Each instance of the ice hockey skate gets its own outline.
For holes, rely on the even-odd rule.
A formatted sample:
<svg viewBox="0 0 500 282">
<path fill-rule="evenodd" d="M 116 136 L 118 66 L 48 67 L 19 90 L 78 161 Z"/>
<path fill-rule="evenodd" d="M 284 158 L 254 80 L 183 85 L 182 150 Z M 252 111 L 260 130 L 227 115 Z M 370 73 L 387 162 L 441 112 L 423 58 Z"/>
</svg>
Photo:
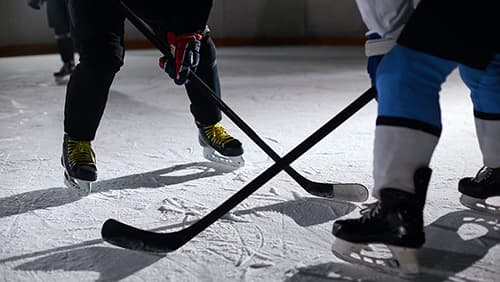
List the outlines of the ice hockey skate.
<svg viewBox="0 0 500 282">
<path fill-rule="evenodd" d="M 92 184 L 97 178 L 97 171 L 95 163 L 95 155 L 91 147 L 90 141 L 80 141 L 72 139 L 65 134 L 63 144 L 63 154 L 62 152 L 61 162 L 65 170 L 64 174 L 65 178 L 65 183 L 67 187 L 77 189 L 82 195 L 87 195 L 91 192 Z"/>
<path fill-rule="evenodd" d="M 385 188 L 380 191 L 380 200 L 367 206 L 361 212 L 361 218 L 340 220 L 334 223 L 332 231 L 335 238 L 331 251 L 338 257 L 351 263 L 360 264 L 387 272 L 393 272 L 403 277 L 409 278 L 413 277 L 419 273 L 419 268 L 417 256 L 418 250 L 425 242 L 425 236 L 423 227 L 423 208 L 425 200 L 425 193 L 430 176 L 430 169 L 419 169 L 415 175 L 416 191 L 420 191 L 419 195 L 392 188 Z"/>
<path fill-rule="evenodd" d="M 213 125 L 203 126 L 199 126 L 199 142 L 203 149 L 203 154 L 205 158 L 211 161 L 233 167 L 242 167 L 244 164 L 244 160 L 242 156 L 243 150 L 241 142 L 230 135 L 226 131 L 220 123 L 217 123 Z"/>
<path fill-rule="evenodd" d="M 73 61 L 71 61 L 63 64 L 63 65 L 59 71 L 54 73 L 54 77 L 56 84 L 61 85 L 67 84 L 67 83 L 69 80 L 69 78 L 73 71 L 74 71 L 75 65 Z"/>
<path fill-rule="evenodd" d="M 465 206 L 478 211 L 483 212 L 500 215 L 500 205 L 499 201 L 493 202 L 488 202 L 494 197 L 500 197 L 500 168 L 494 169 L 484 166 L 486 167 L 481 168 L 475 177 L 462 178 L 459 182 L 458 189 L 461 194 L 460 202 Z"/>
</svg>

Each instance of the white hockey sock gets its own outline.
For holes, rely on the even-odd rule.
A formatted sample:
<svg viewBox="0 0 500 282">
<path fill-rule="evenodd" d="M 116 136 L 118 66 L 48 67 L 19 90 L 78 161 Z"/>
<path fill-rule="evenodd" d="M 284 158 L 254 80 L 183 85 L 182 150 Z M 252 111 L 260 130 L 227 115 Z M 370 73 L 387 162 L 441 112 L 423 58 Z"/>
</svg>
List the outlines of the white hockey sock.
<svg viewBox="0 0 500 282">
<path fill-rule="evenodd" d="M 395 126 L 377 125 L 375 133 L 373 169 L 374 183 L 373 196 L 378 198 L 380 189 L 385 188 L 391 188 L 400 189 L 411 193 L 415 193 L 414 180 L 414 172 L 421 167 L 428 167 L 434 150 L 440 137 L 422 131 L 403 127 Z"/>
</svg>

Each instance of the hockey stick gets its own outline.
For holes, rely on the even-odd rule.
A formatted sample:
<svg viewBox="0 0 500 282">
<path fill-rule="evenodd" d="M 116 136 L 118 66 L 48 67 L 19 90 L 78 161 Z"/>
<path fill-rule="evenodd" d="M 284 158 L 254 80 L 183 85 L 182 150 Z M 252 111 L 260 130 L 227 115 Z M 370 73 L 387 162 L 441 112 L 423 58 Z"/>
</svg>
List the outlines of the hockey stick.
<svg viewBox="0 0 500 282">
<path fill-rule="evenodd" d="M 364 185 L 356 183 L 322 183 L 311 181 L 300 174 L 290 166 L 286 166 L 284 169 L 303 189 L 312 195 L 329 198 L 334 198 L 338 200 L 361 202 L 367 200 L 369 192 Z M 277 163 L 282 158 L 258 136 L 256 132 L 241 119 L 230 107 L 226 105 L 206 83 L 193 71 L 190 74 L 210 92 L 206 93 L 213 103 L 233 121 L 237 126 L 269 156 Z M 158 37 L 151 28 L 130 9 L 123 1 L 119 1 L 120 8 L 130 22 L 167 57 L 173 59 L 168 46 L 161 40 Z"/>
<path fill-rule="evenodd" d="M 295 160 L 316 144 L 367 104 L 375 97 L 375 89 L 371 87 L 344 109 L 287 154 L 228 199 L 208 214 L 188 227 L 181 230 L 168 233 L 160 233 L 139 229 L 112 219 L 109 219 L 103 224 L 101 232 L 103 240 L 112 244 L 128 249 L 157 253 L 166 253 L 174 251 L 185 244 L 235 207 L 281 171 L 287 167 Z"/>
</svg>

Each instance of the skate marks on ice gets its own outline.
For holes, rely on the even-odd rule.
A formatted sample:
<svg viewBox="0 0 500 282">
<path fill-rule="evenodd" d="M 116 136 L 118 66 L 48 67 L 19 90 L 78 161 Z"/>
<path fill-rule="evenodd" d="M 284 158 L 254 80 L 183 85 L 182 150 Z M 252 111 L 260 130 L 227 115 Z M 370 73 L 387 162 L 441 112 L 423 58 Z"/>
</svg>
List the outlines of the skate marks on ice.
<svg viewBox="0 0 500 282">
<path fill-rule="evenodd" d="M 265 212 L 275 212 L 289 217 L 297 224 L 302 227 L 307 227 L 330 222 L 351 212 L 356 208 L 356 205 L 347 202 L 335 201 L 328 199 L 307 197 L 297 199 L 269 205 L 265 206 L 257 207 L 245 210 L 240 210 L 233 212 L 237 216 L 241 216 L 249 214 L 253 214 L 259 216 L 265 216 Z"/>
<path fill-rule="evenodd" d="M 395 282 L 401 281 L 402 280 L 389 274 L 373 271 L 372 269 L 365 267 L 361 267 L 351 264 L 338 262 L 340 263 L 325 263 L 293 269 L 284 274 L 287 277 L 286 282 L 314 282 L 349 281 L 372 281 Z"/>
<path fill-rule="evenodd" d="M 250 197 L 249 200 L 268 201 L 278 202 L 272 204 L 254 207 L 245 202 L 241 203 L 237 208 L 221 218 L 221 222 L 238 223 L 252 223 L 252 218 L 274 218 L 275 216 L 268 213 L 278 213 L 291 219 L 298 225 L 302 227 L 308 227 L 330 222 L 351 212 L 358 206 L 348 202 L 336 201 L 329 199 L 309 197 L 303 197 L 292 200 L 285 200 L 278 198 L 265 198 L 262 194 L 257 194 Z M 186 228 L 190 224 L 196 221 L 212 210 L 201 203 L 194 202 L 193 199 L 183 199 L 174 197 L 163 200 L 163 205 L 158 208 L 165 220 L 171 214 L 176 214 L 182 216 L 182 228 Z"/>
<path fill-rule="evenodd" d="M 230 264 L 240 269 L 245 276 L 250 269 L 257 270 L 272 266 L 288 257 L 279 250 L 285 245 L 294 250 L 300 247 L 300 242 L 290 242 L 275 238 L 278 234 L 269 234 L 269 228 L 258 226 L 265 223 L 276 224 L 269 220 L 276 217 L 270 214 L 268 219 L 266 213 L 279 213 L 290 218 L 300 226 L 308 227 L 319 224 L 330 222 L 348 213 L 355 208 L 355 204 L 334 201 L 318 198 L 302 198 L 258 207 L 251 207 L 242 203 L 243 208 L 233 212 L 237 217 L 247 218 L 245 222 L 235 221 L 228 217 L 217 222 L 179 251 L 167 256 L 161 256 L 138 252 L 100 245 L 104 242 L 100 239 L 86 241 L 76 244 L 68 245 L 7 258 L 0 260 L 0 264 L 7 263 L 22 262 L 13 269 L 21 271 L 35 271 L 52 273 L 50 277 L 55 278 L 59 269 L 66 272 L 77 271 L 87 271 L 92 275 L 100 275 L 94 280 L 99 281 L 117 281 L 127 277 L 162 260 L 161 265 L 165 266 L 165 262 L 178 272 L 182 272 L 186 278 L 196 274 L 186 264 L 194 253 L 198 261 L 218 261 Z M 157 232 L 182 228 L 195 222 L 196 218 L 192 216 L 189 221 L 155 228 L 150 230 Z M 177 199 L 167 204 L 184 208 L 188 208 L 188 203 Z M 200 206 L 195 204 L 190 210 L 197 210 Z"/>
<path fill-rule="evenodd" d="M 211 260 L 218 258 L 241 269 L 244 276 L 247 270 L 268 268 L 280 263 L 287 257 L 285 249 L 291 249 L 298 253 L 302 247 L 306 251 L 307 247 L 301 246 L 300 242 L 290 241 L 283 238 L 281 229 L 291 229 L 298 228 L 298 232 L 305 233 L 309 237 L 316 238 L 317 234 L 310 234 L 312 229 L 307 228 L 330 222 L 349 213 L 357 207 L 353 203 L 339 202 L 326 199 L 309 197 L 291 200 L 280 199 L 271 194 L 258 193 L 239 205 L 235 209 L 216 222 L 179 250 L 181 252 L 196 252 L 200 258 L 205 257 Z M 170 214 L 167 222 L 182 222 L 183 229 L 212 210 L 201 202 L 175 197 L 164 200 L 160 210 Z M 324 238 L 329 238 L 326 233 Z M 273 232 L 269 232 L 271 226 Z M 328 245 L 326 239 L 324 245 Z"/>
<path fill-rule="evenodd" d="M 70 203 L 78 201 L 81 197 L 80 193 L 74 189 L 69 189 L 65 187 L 55 187 L 46 189 L 31 191 L 2 198 L 0 198 L 0 218 L 27 213 L 27 212 L 61 206 Z"/>
<path fill-rule="evenodd" d="M 153 264 L 158 260 L 166 258 L 173 264 L 179 267 L 179 264 L 172 261 L 167 257 L 154 254 L 139 252 L 133 252 L 118 248 L 98 246 L 105 242 L 101 239 L 94 239 L 85 241 L 75 244 L 67 245 L 13 256 L 0 259 L 0 264 L 11 264 L 18 261 L 22 262 L 13 269 L 20 270 L 29 270 L 47 272 L 49 273 L 56 270 L 79 271 L 92 271 L 101 273 L 100 278 L 94 281 L 117 281 Z M 177 223 L 170 225 L 152 229 L 149 231 L 159 232 L 167 230 L 182 228 L 185 223 Z M 66 279 L 59 279 L 62 281 L 70 281 Z M 180 270 L 184 272 L 190 273 L 190 271 Z M 189 224 L 194 223 L 192 220 Z"/>
<path fill-rule="evenodd" d="M 498 217 L 473 211 L 457 211 L 443 216 L 425 228 L 426 236 L 426 242 L 420 251 L 418 257 L 423 277 L 431 281 L 440 281 L 451 278 L 462 278 L 480 281 L 494 281 L 498 279 L 498 266 L 500 263 L 500 257 L 497 255 L 489 260 L 482 261 L 490 249 L 496 246 L 500 243 L 500 222 Z M 469 272 L 473 274 L 475 278 L 463 277 L 462 272 L 466 269 L 464 276 Z"/>
<path fill-rule="evenodd" d="M 195 162 L 177 165 L 168 168 L 142 173 L 136 174 L 95 182 L 91 194 L 127 189 L 148 188 L 158 188 L 183 183 L 202 178 L 220 175 L 233 170 L 225 166 L 208 162 Z M 32 191 L 4 198 L 0 198 L 0 218 L 17 215 L 36 210 L 60 206 L 80 200 L 82 197 L 78 191 L 64 187 L 55 187 L 51 188 Z"/>
<path fill-rule="evenodd" d="M 233 171 L 233 168 L 210 162 L 192 162 L 194 163 L 181 164 L 170 167 L 149 172 L 131 175 L 112 179 L 98 182 L 94 186 L 95 192 L 103 192 L 113 190 L 145 188 L 157 188 L 184 183 L 195 180 L 224 174 Z"/>
<path fill-rule="evenodd" d="M 274 217 L 272 216 L 267 216 L 266 213 L 277 213 L 289 217 L 298 225 L 302 227 L 307 227 L 327 223 L 352 212 L 357 206 L 351 203 L 329 199 L 310 197 L 298 197 L 293 193 L 295 200 L 285 200 L 272 194 L 256 193 L 249 197 L 249 201 L 270 202 L 268 201 L 277 202 L 272 204 L 262 206 L 252 207 L 246 202 L 241 203 L 237 208 L 221 218 L 224 221 L 248 223 L 252 221 L 247 216 L 254 216 L 259 218 Z M 211 211 L 212 207 L 207 207 L 201 203 L 194 202 L 193 199 L 173 198 L 163 199 L 163 204 L 158 209 L 166 219 L 170 213 L 184 216 L 183 222 L 187 223 L 182 228 L 188 227 L 187 221 L 195 221 Z"/>
<path fill-rule="evenodd" d="M 312 240 L 321 240 L 311 233 L 312 227 L 330 222 L 349 213 L 357 207 L 353 203 L 337 202 L 326 199 L 309 197 L 254 207 L 246 207 L 233 211 L 232 214 L 238 218 L 246 218 L 249 222 L 239 222 L 235 224 L 227 219 L 217 223 L 214 228 L 209 228 L 208 232 L 202 233 L 203 241 L 212 243 L 213 238 L 220 238 L 222 234 L 239 234 L 235 236 L 229 236 L 222 238 L 225 243 L 233 241 L 233 245 L 215 249 L 219 253 L 223 250 L 232 250 L 237 255 L 232 258 L 234 265 L 242 269 L 242 279 L 255 274 L 251 270 L 259 272 L 264 270 L 259 270 L 279 264 L 288 258 L 290 250 L 294 252 L 308 251 L 307 245 L 296 241 L 290 241 L 280 235 L 280 228 L 292 229 L 295 224 L 301 227 L 295 231 L 307 236 Z M 267 225 L 275 226 L 272 233 Z M 228 231 L 234 229 L 233 233 Z"/>
<path fill-rule="evenodd" d="M 89 272 L 87 279 L 94 281 L 119 281 L 130 276 L 139 271 L 152 265 L 162 258 L 162 257 L 134 252 L 133 253 L 122 249 L 102 247 L 100 246 L 94 246 L 85 248 L 75 248 L 69 251 L 52 253 L 48 255 L 34 259 L 14 267 L 15 271 L 27 271 L 52 273 L 51 280 L 58 277 L 57 272 L 60 271 L 62 277 L 56 280 L 64 281 L 67 277 L 67 272 Z M 44 276 L 38 275 L 39 278 Z"/>
<path fill-rule="evenodd" d="M 14 118 L 25 113 L 26 105 L 21 104 L 15 100 L 13 99 L 0 96 L 0 121 L 8 120 L 9 121 L 8 119 Z"/>
<path fill-rule="evenodd" d="M 500 243 L 500 222 L 498 218 L 472 211 L 457 211 L 445 215 L 425 227 L 426 237 L 426 242 L 417 255 L 420 273 L 411 278 L 405 278 L 410 281 L 497 281 L 498 267 L 500 260 L 498 256 L 484 260 L 482 259 L 488 255 L 489 250 Z M 331 281 L 335 280 L 358 281 L 405 281 L 404 277 L 394 276 L 395 272 L 389 270 L 383 271 L 378 267 L 376 272 L 371 268 L 361 264 L 339 263 L 332 262 L 299 268 L 289 271 L 294 274 L 289 277 L 288 281 Z M 368 258 L 370 253 L 377 251 L 378 245 L 374 244 L 375 248 L 365 250 L 365 254 Z"/>
</svg>

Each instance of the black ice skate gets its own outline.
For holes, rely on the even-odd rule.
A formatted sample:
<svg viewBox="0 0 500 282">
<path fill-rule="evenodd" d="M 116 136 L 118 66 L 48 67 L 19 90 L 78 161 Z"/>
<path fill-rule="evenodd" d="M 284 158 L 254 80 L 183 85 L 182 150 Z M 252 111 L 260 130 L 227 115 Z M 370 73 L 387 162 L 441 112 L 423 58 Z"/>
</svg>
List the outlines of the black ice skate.
<svg viewBox="0 0 500 282">
<path fill-rule="evenodd" d="M 425 199 L 425 195 L 431 172 L 430 168 L 420 168 L 415 174 L 414 180 L 417 193 L 415 194 L 392 188 L 385 188 L 380 191 L 380 201 L 368 205 L 361 213 L 362 218 L 339 220 L 334 223 L 332 232 L 335 238 L 331 251 L 338 257 L 346 261 L 380 269 L 384 271 L 395 272 L 402 276 L 411 277 L 419 272 L 417 256 L 417 251 L 425 243 L 425 236 L 423 228 L 423 210 Z"/>
<path fill-rule="evenodd" d="M 89 194 L 91 191 L 91 183 L 97 180 L 97 171 L 95 161 L 95 155 L 91 147 L 90 141 L 80 141 L 72 139 L 65 134 L 63 144 L 63 151 L 61 159 L 62 164 L 65 169 L 64 175 L 65 177 L 65 183 L 68 187 L 78 189 L 83 194 Z"/>
<path fill-rule="evenodd" d="M 63 65 L 59 71 L 53 74 L 55 79 L 56 84 L 61 85 L 68 83 L 69 77 L 73 72 L 75 67 L 75 65 L 73 61 L 71 61 L 63 64 Z"/>
<path fill-rule="evenodd" d="M 486 167 L 482 167 L 475 177 L 462 178 L 459 182 L 458 189 L 462 194 L 460 201 L 462 204 L 472 209 L 493 214 L 500 215 L 500 205 L 486 202 L 487 200 L 500 195 L 500 168 L 494 169 Z"/>
<path fill-rule="evenodd" d="M 244 161 L 242 157 L 243 151 L 241 142 L 228 134 L 220 123 L 217 123 L 213 125 L 203 126 L 199 126 L 199 142 L 203 149 L 203 155 L 208 160 L 234 167 L 240 167 L 244 165 Z"/>
</svg>

